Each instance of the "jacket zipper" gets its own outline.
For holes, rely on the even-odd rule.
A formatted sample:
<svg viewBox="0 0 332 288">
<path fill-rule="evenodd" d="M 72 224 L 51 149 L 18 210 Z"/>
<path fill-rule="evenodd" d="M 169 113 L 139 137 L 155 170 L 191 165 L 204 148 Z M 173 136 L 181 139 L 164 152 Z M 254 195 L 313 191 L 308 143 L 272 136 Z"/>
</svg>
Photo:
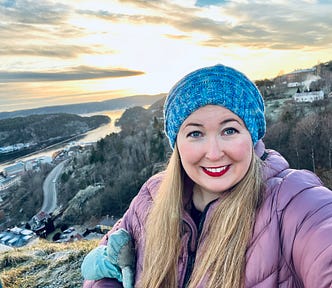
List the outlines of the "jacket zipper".
<svg viewBox="0 0 332 288">
<path fill-rule="evenodd" d="M 183 287 L 187 287 L 188 283 L 189 280 L 193 271 L 194 266 L 196 258 L 197 250 L 199 242 L 199 241 L 203 228 L 206 217 L 208 211 L 210 206 L 214 201 L 210 202 L 205 208 L 203 212 L 197 228 L 197 236 L 195 240 L 195 247 L 194 251 L 191 251 L 191 245 L 193 234 L 193 230 L 192 226 L 188 222 L 184 220 L 188 225 L 191 229 L 191 234 L 188 243 L 187 252 L 188 250 L 188 256 L 186 269 Z"/>
</svg>

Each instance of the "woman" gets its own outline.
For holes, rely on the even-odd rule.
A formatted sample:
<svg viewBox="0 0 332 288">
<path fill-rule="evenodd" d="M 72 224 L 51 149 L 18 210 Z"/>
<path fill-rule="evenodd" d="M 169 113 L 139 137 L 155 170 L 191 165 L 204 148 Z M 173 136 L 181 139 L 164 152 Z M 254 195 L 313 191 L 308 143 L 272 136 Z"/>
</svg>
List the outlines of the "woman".
<svg viewBox="0 0 332 288">
<path fill-rule="evenodd" d="M 90 252 L 82 266 L 83 275 L 88 279 L 103 279 L 96 281 L 85 281 L 84 287 L 123 287 L 133 286 L 138 287 L 230 287 L 332 287 L 332 192 L 323 185 L 316 175 L 308 171 L 290 169 L 286 160 L 276 151 L 266 149 L 261 139 L 265 132 L 264 103 L 258 89 L 246 76 L 232 68 L 220 65 L 197 70 L 187 75 L 174 86 L 167 97 L 164 108 L 165 132 L 169 139 L 173 152 L 166 171 L 154 176 L 145 183 L 122 219 L 102 241 L 101 253 Z M 128 241 L 114 241 L 112 237 L 120 231 L 131 237 L 135 250 L 135 278 L 124 282 L 126 273 L 121 273 L 123 259 L 128 260 Z M 93 266 L 99 269 L 87 277 L 85 272 Z M 116 247 L 115 252 L 105 246 Z M 115 255 L 116 261 L 108 261 Z M 110 273 L 113 268 L 116 273 Z"/>
</svg>

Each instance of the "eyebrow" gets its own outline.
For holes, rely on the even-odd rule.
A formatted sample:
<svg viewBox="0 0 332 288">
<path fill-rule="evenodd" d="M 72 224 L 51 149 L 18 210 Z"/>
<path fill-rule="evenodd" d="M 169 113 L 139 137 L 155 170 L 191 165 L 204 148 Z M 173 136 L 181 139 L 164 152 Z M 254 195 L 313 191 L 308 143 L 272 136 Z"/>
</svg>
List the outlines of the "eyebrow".
<svg viewBox="0 0 332 288">
<path fill-rule="evenodd" d="M 234 118 L 228 118 L 226 119 L 221 122 L 220 121 L 220 125 L 222 125 L 226 124 L 230 122 L 236 122 L 240 124 L 241 126 L 242 124 L 242 123 L 236 119 Z M 187 123 L 184 127 L 185 128 L 189 126 L 199 127 L 203 127 L 204 125 L 199 123 L 191 122 Z"/>
</svg>

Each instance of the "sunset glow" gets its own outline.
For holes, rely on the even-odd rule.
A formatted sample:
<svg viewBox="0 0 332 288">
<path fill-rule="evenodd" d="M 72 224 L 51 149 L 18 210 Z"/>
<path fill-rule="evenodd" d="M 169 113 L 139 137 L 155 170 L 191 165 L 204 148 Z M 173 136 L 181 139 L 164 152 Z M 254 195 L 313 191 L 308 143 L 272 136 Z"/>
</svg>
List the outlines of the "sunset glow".
<svg viewBox="0 0 332 288">
<path fill-rule="evenodd" d="M 237 0 L 223 1 L 199 1 L 167 0 L 159 1 L 127 0 L 103 0 L 87 1 L 83 0 L 59 1 L 0 0 L 0 112 L 47 106 L 97 101 L 140 94 L 156 94 L 168 92 L 171 87 L 180 77 L 199 67 L 221 63 L 235 67 L 245 73 L 253 80 L 276 77 L 280 72 L 287 73 L 296 69 L 309 68 L 319 63 L 332 60 L 332 18 L 330 14 L 332 3 L 328 1 L 241 1 Z"/>
</svg>

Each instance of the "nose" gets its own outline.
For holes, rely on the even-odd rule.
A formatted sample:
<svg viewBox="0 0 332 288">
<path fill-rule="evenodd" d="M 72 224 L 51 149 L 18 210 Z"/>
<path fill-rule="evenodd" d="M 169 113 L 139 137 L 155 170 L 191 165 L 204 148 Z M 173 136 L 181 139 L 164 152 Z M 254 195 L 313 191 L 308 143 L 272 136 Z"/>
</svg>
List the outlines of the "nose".
<svg viewBox="0 0 332 288">
<path fill-rule="evenodd" d="M 221 142 L 221 140 L 216 137 L 212 137 L 208 139 L 206 143 L 206 149 L 205 158 L 209 160 L 210 161 L 214 161 L 218 160 L 224 155 L 223 146 Z"/>
</svg>

